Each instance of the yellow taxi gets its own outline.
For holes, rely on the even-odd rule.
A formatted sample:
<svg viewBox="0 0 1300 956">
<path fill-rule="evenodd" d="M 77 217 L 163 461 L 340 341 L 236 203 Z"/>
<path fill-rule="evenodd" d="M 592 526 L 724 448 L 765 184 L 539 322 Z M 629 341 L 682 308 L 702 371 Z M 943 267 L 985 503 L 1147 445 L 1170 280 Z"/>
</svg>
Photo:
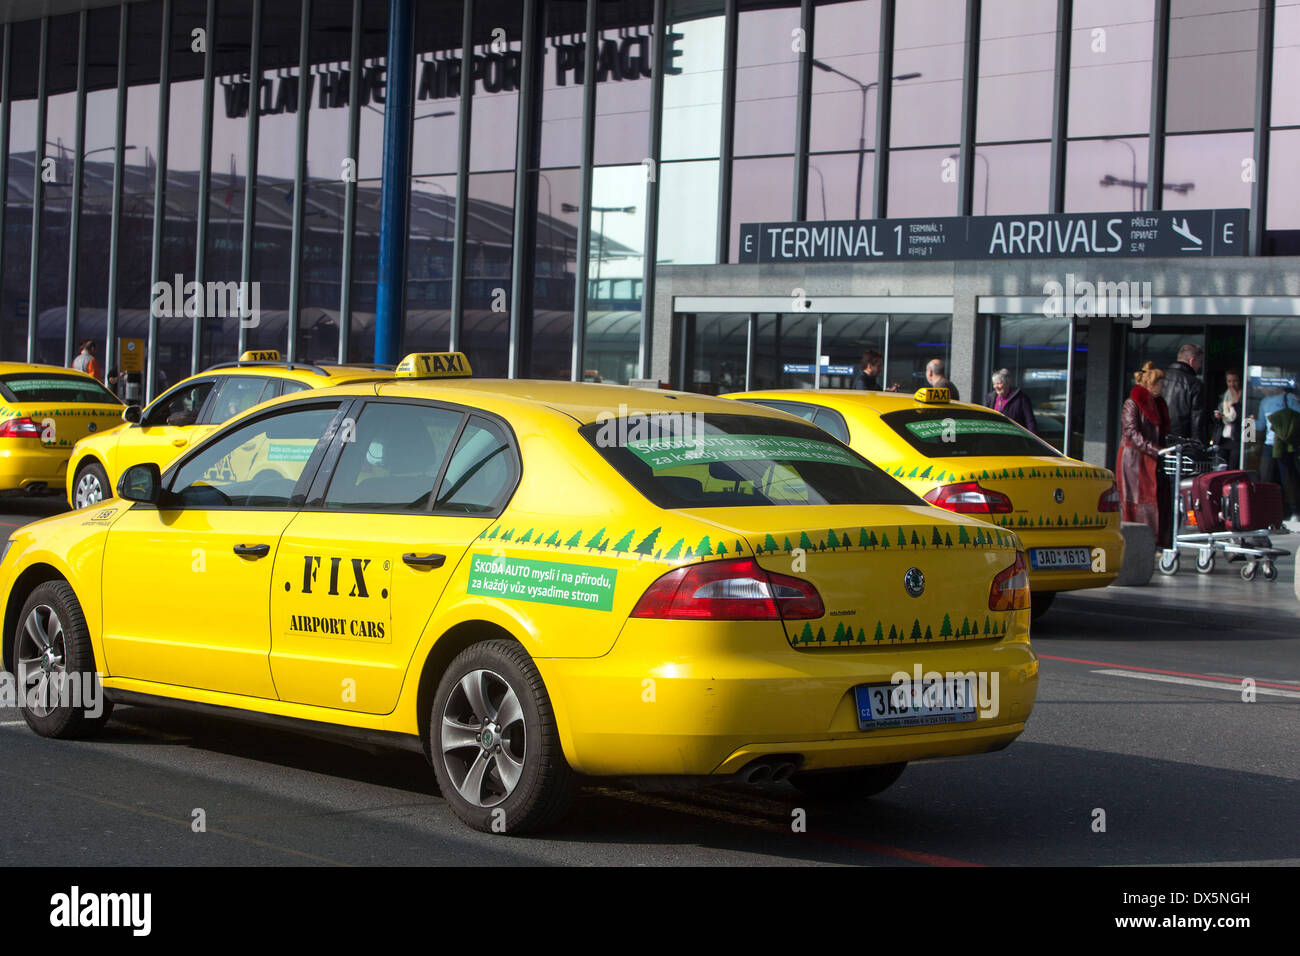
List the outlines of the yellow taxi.
<svg viewBox="0 0 1300 956">
<path fill-rule="evenodd" d="M 85 706 L 101 686 L 109 704 L 167 705 L 406 747 L 426 754 L 444 796 L 466 824 L 488 832 L 527 833 L 561 817 L 580 777 L 672 777 L 717 782 L 787 780 L 813 796 L 867 798 L 894 783 L 908 761 L 1002 750 L 1023 731 L 1034 702 L 1039 664 L 1029 644 L 1029 581 L 1017 533 L 932 508 L 893 478 L 819 429 L 783 412 L 703 396 L 595 384 L 473 379 L 461 353 L 408 355 L 393 378 L 295 394 L 258 405 L 186 450 L 164 471 L 150 461 L 125 470 L 115 500 L 27 525 L 9 537 L 0 565 L 4 663 L 19 676 L 23 717 L 42 736 L 65 737 L 93 732 L 109 715 Z"/>
<path fill-rule="evenodd" d="M 391 367 L 283 362 L 277 350 L 256 350 L 243 353 L 237 362 L 216 365 L 171 387 L 143 409 L 133 405 L 122 410 L 119 402 L 114 426 L 76 443 L 64 479 L 68 503 L 75 509 L 91 506 L 111 495 L 117 479 L 130 464 L 153 462 L 163 467 L 191 445 L 233 417 L 263 401 L 309 389 L 329 387 L 343 383 L 391 376 Z"/>
<path fill-rule="evenodd" d="M 793 413 L 823 428 L 935 506 L 957 513 L 978 516 L 985 522 L 1016 532 L 1026 544 L 1035 619 L 1047 611 L 1057 592 L 1108 586 L 1118 575 L 1123 556 L 1118 494 L 1112 472 L 1068 457 L 1000 413 L 980 405 L 950 401 L 947 389 L 923 388 L 912 395 L 885 392 L 834 390 L 773 390 L 731 393 L 727 397 Z"/>
<path fill-rule="evenodd" d="M 35 494 L 63 486 L 70 456 L 78 440 L 113 428 L 121 419 L 124 404 L 99 381 L 86 373 L 57 366 L 19 363 L 0 363 L 0 491 L 22 491 Z"/>
</svg>

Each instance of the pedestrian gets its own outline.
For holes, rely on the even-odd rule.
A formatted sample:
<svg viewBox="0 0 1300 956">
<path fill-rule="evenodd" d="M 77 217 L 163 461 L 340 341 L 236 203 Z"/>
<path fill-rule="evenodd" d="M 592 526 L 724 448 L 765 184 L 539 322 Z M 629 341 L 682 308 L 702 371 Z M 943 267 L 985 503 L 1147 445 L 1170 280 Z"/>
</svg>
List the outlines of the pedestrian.
<svg viewBox="0 0 1300 956">
<path fill-rule="evenodd" d="M 1203 362 L 1203 348 L 1193 343 L 1185 343 L 1180 348 L 1175 361 L 1166 370 L 1165 396 L 1170 418 L 1170 435 L 1206 442 L 1208 438 L 1208 411 L 1205 385 L 1199 377 Z"/>
<path fill-rule="evenodd" d="M 1226 374 L 1226 388 L 1213 414 L 1216 422 L 1214 437 L 1229 467 L 1236 468 L 1240 459 L 1240 424 L 1242 413 L 1242 378 L 1240 372 L 1230 371 Z"/>
<path fill-rule="evenodd" d="M 96 346 L 94 341 L 88 339 L 82 343 L 80 352 L 73 362 L 72 368 L 88 374 L 97 379 L 100 377 L 100 368 L 95 356 Z"/>
<path fill-rule="evenodd" d="M 880 379 L 883 363 L 883 355 L 875 349 L 865 349 L 862 354 L 860 368 L 853 381 L 852 388 L 856 390 L 869 390 L 878 391 L 882 389 Z"/>
<path fill-rule="evenodd" d="M 108 371 L 106 382 L 108 388 L 115 395 L 121 397 L 120 385 L 121 386 L 119 371 L 116 367 L 112 367 Z"/>
<path fill-rule="evenodd" d="M 1269 388 L 1259 407 L 1258 416 L 1266 425 L 1265 439 L 1260 458 L 1260 475 L 1263 480 L 1279 484 L 1283 491 L 1285 513 L 1289 516 L 1285 524 L 1289 530 L 1300 530 L 1296 523 L 1300 520 L 1300 503 L 1293 485 L 1300 477 L 1300 465 L 1297 461 L 1297 453 L 1300 448 L 1300 401 L 1289 388 Z"/>
<path fill-rule="evenodd" d="M 1032 433 L 1037 434 L 1037 425 L 1032 403 L 1022 390 L 1015 386 L 1008 368 L 1003 368 L 993 373 L 992 378 L 993 391 L 987 394 L 984 404 L 1014 421 Z"/>
<path fill-rule="evenodd" d="M 1162 394 L 1165 388 L 1166 373 L 1148 360 L 1134 376 L 1134 385 L 1121 411 L 1122 435 L 1115 471 L 1120 498 L 1122 521 L 1147 524 L 1155 535 L 1157 547 L 1169 547 L 1171 542 L 1169 486 L 1162 475 L 1158 453 L 1170 431 L 1170 414 Z"/>
<path fill-rule="evenodd" d="M 932 388 L 946 388 L 949 392 L 950 400 L 955 402 L 961 400 L 957 389 L 945 375 L 945 366 L 942 358 L 933 358 L 926 364 L 925 373 L 927 381 Z"/>
</svg>

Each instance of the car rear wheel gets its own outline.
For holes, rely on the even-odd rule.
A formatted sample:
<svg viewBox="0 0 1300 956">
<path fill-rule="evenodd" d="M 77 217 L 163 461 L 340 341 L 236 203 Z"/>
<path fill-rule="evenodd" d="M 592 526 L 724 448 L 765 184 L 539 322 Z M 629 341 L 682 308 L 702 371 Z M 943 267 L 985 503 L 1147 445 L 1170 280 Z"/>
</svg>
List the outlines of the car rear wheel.
<svg viewBox="0 0 1300 956">
<path fill-rule="evenodd" d="M 113 705 L 104 699 L 82 610 L 73 589 L 64 581 L 50 581 L 37 587 L 24 603 L 13 638 L 13 658 L 17 669 L 20 711 L 29 727 L 41 736 L 62 739 L 90 736 L 107 723 Z"/>
<path fill-rule="evenodd" d="M 1043 616 L 1051 608 L 1056 596 L 1056 592 L 1031 592 L 1031 620 L 1037 620 Z"/>
<path fill-rule="evenodd" d="M 886 790 L 898 780 L 907 764 L 898 763 L 845 770 L 799 772 L 792 775 L 790 781 L 795 787 L 808 796 L 824 800 L 844 801 L 869 798 Z"/>
<path fill-rule="evenodd" d="M 70 503 L 75 510 L 94 505 L 112 495 L 107 474 L 99 463 L 92 460 L 79 468 L 75 478 L 73 489 L 73 499 Z"/>
<path fill-rule="evenodd" d="M 512 640 L 494 640 L 472 645 L 454 659 L 440 682 L 433 702 L 429 733 L 434 772 L 443 795 L 459 818 L 473 828 L 485 832 L 516 834 L 540 830 L 559 821 L 567 811 L 575 790 L 574 776 L 563 755 L 553 710 L 540 674 L 524 649 Z"/>
</svg>

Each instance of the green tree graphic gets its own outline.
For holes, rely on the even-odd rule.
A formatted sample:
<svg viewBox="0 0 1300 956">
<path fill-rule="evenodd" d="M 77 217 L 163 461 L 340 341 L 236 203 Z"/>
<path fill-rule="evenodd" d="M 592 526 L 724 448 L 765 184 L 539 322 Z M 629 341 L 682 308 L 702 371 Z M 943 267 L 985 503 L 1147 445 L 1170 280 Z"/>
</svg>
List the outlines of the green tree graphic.
<svg viewBox="0 0 1300 956">
<path fill-rule="evenodd" d="M 486 536 L 488 540 L 496 539 L 500 531 L 500 524 L 492 528 L 490 535 Z"/>
<path fill-rule="evenodd" d="M 785 547 L 782 549 L 788 553 L 793 551 L 793 547 L 792 543 L 789 537 L 785 535 L 783 543 Z"/>
<path fill-rule="evenodd" d="M 839 540 L 834 530 L 830 528 L 827 533 L 826 540 L 827 545 L 833 550 L 839 546 Z"/>
<path fill-rule="evenodd" d="M 990 619 L 986 614 L 983 631 L 983 635 L 989 635 L 991 631 Z"/>
<path fill-rule="evenodd" d="M 925 468 L 918 476 L 919 479 L 927 479 L 930 477 L 932 470 L 932 466 L 928 464 Z"/>
<path fill-rule="evenodd" d="M 810 551 L 814 550 L 813 545 L 811 540 L 806 532 L 800 532 L 799 539 L 799 547 L 806 551 Z"/>
<path fill-rule="evenodd" d="M 613 549 L 614 553 L 619 554 L 625 553 L 630 550 L 632 541 L 634 534 L 634 530 L 629 530 L 618 542 L 613 545 Z"/>
<path fill-rule="evenodd" d="M 890 546 L 889 536 L 888 537 L 887 533 L 881 535 L 880 542 L 881 548 L 886 549 Z"/>
<path fill-rule="evenodd" d="M 918 538 L 918 534 L 916 529 L 913 529 L 911 535 L 911 543 L 913 548 L 924 547 L 925 545 L 924 537 Z"/>
<path fill-rule="evenodd" d="M 719 541 L 717 545 L 715 553 L 720 556 L 725 556 L 728 552 L 725 542 Z"/>
<path fill-rule="evenodd" d="M 928 642 L 932 641 L 933 637 L 931 627 L 927 625 L 924 636 L 924 640 Z"/>
<path fill-rule="evenodd" d="M 898 526 L 896 542 L 899 547 L 906 547 L 906 538 L 902 528 Z"/>
<path fill-rule="evenodd" d="M 655 542 L 661 531 L 661 527 L 656 527 L 635 547 L 634 552 L 640 555 L 647 556 L 651 554 L 654 549 Z"/>
<path fill-rule="evenodd" d="M 970 544 L 970 537 L 965 526 L 964 525 L 959 527 L 958 538 L 958 543 L 964 547 L 969 546 Z"/>
<path fill-rule="evenodd" d="M 590 551 L 600 546 L 606 529 L 603 527 L 589 539 L 587 541 L 585 546 Z"/>
<path fill-rule="evenodd" d="M 866 528 L 860 528 L 859 538 L 858 539 L 859 547 L 866 549 L 872 546 L 871 536 Z"/>
<path fill-rule="evenodd" d="M 565 542 L 565 546 L 571 549 L 579 546 L 582 533 L 581 529 L 579 529 Z"/>
<path fill-rule="evenodd" d="M 914 620 L 913 628 L 911 629 L 910 638 L 913 642 L 919 641 L 922 637 L 922 632 L 919 624 L 919 620 L 915 619 Z"/>
<path fill-rule="evenodd" d="M 510 529 L 502 534 L 500 540 L 504 542 L 511 541 L 514 533 L 514 529 Z"/>
<path fill-rule="evenodd" d="M 895 626 L 891 624 L 891 628 L 887 639 L 891 642 L 895 642 L 897 639 L 897 630 Z"/>
<path fill-rule="evenodd" d="M 531 541 L 533 530 L 531 527 L 519 540 L 518 543 L 528 543 Z"/>
<path fill-rule="evenodd" d="M 805 623 L 800 634 L 796 639 L 796 643 L 802 642 L 803 644 L 813 643 L 814 637 L 811 627 L 809 623 Z"/>
<path fill-rule="evenodd" d="M 960 636 L 967 637 L 971 635 L 971 628 L 969 619 L 964 616 Z"/>
<path fill-rule="evenodd" d="M 684 543 L 684 538 L 679 538 L 668 551 L 665 556 L 665 559 L 670 561 L 675 560 L 680 556 Z"/>
<path fill-rule="evenodd" d="M 709 536 L 705 535 L 698 543 L 694 549 L 695 554 L 701 556 L 709 556 L 712 552 L 713 546 Z"/>
<path fill-rule="evenodd" d="M 833 641 L 837 644 L 845 642 L 845 628 L 843 623 L 841 620 L 837 625 L 833 638 Z"/>
<path fill-rule="evenodd" d="M 863 628 L 859 628 L 857 636 L 857 643 L 864 644 L 866 640 L 865 632 Z"/>
<path fill-rule="evenodd" d="M 913 468 L 911 472 L 906 476 L 910 479 L 915 479 L 918 475 L 919 466 Z"/>
<path fill-rule="evenodd" d="M 950 533 L 946 533 L 944 537 L 945 548 L 951 549 L 953 546 L 952 538 Z"/>
<path fill-rule="evenodd" d="M 943 638 L 951 637 L 953 634 L 953 630 L 950 617 L 947 613 L 945 613 L 940 631 L 940 637 Z"/>
<path fill-rule="evenodd" d="M 763 546 L 763 550 L 769 552 L 775 552 L 778 548 L 777 542 L 772 535 L 769 533 L 765 535 Z"/>
<path fill-rule="evenodd" d="M 877 643 L 882 642 L 884 638 L 883 633 L 883 628 L 882 623 L 878 620 L 874 634 L 873 641 Z"/>
<path fill-rule="evenodd" d="M 826 635 L 823 627 L 819 627 L 817 632 L 816 641 L 818 643 L 824 643 L 826 640 Z"/>
<path fill-rule="evenodd" d="M 734 544 L 733 552 L 732 553 L 737 555 L 741 554 L 743 550 L 743 546 L 740 540 L 738 538 Z"/>
<path fill-rule="evenodd" d="M 935 525 L 932 531 L 931 544 L 935 546 L 940 546 L 944 543 L 939 530 Z"/>
</svg>

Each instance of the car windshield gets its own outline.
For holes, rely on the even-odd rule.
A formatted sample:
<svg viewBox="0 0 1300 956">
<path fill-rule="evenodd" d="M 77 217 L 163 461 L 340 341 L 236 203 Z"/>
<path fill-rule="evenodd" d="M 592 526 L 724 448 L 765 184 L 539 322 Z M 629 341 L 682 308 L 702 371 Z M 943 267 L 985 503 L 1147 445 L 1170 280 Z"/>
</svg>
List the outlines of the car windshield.
<svg viewBox="0 0 1300 956">
<path fill-rule="evenodd" d="M 907 409 L 886 413 L 880 417 L 914 449 L 929 458 L 1020 456 L 1041 456 L 1062 457 L 1058 451 L 1003 415 L 961 408 L 927 408 L 923 409 Z"/>
<path fill-rule="evenodd" d="M 619 473 L 656 506 L 672 509 L 745 506 L 851 504 L 918 504 L 920 499 L 872 464 L 816 427 L 797 422 L 740 414 L 663 413 L 625 416 L 583 426 L 581 433 Z"/>
<path fill-rule="evenodd" d="M 56 374 L 25 374 L 10 375 L 0 378 L 0 392 L 7 401 L 20 403 L 41 402 L 55 402 L 75 404 L 89 403 L 121 405 L 121 401 L 101 384 L 91 379 L 73 375 Z"/>
</svg>

